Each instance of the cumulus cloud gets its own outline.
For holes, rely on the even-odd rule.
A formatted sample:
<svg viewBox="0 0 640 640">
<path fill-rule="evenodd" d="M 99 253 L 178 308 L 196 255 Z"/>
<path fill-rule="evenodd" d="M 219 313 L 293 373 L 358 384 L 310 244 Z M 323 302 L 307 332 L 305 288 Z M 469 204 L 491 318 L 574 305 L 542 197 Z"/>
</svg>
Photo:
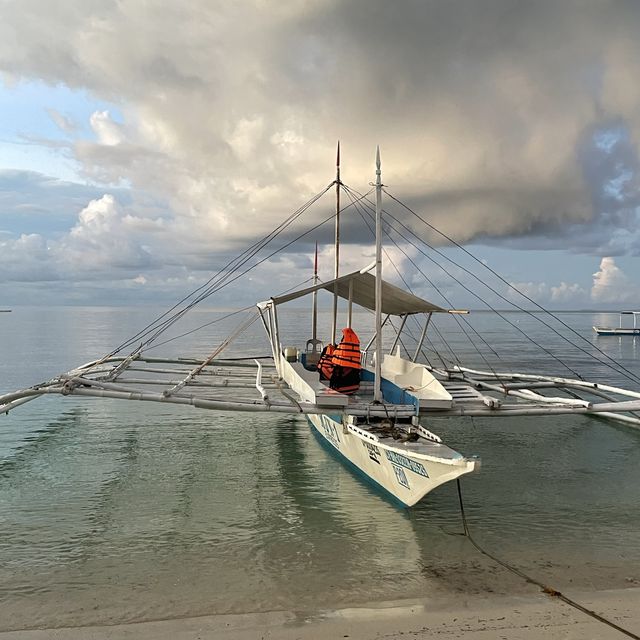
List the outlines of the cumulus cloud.
<svg viewBox="0 0 640 640">
<path fill-rule="evenodd" d="M 123 278 L 139 277 L 139 269 L 154 269 L 159 265 L 148 245 L 154 245 L 154 237 L 164 233 L 164 220 L 139 219 L 127 212 L 112 195 L 108 194 L 91 202 L 79 212 L 76 223 L 68 232 L 49 239 L 40 234 L 23 234 L 16 238 L 11 234 L 6 233 L 0 236 L 0 279 L 7 281 L 59 280 L 64 279 L 83 280 L 101 278 L 108 274 L 120 273 Z"/>
<path fill-rule="evenodd" d="M 601 260 L 599 271 L 593 274 L 593 285 L 591 289 L 591 299 L 596 302 L 601 303 L 636 303 L 640 296 L 640 286 L 630 280 L 630 279 L 616 264 L 614 258 L 610 257 L 606 257 Z"/>
<path fill-rule="evenodd" d="M 583 300 L 586 292 L 578 283 L 574 283 L 570 284 L 562 281 L 559 285 L 551 287 L 551 302 L 566 303 L 575 302 Z"/>
<path fill-rule="evenodd" d="M 92 114 L 90 118 L 90 125 L 97 137 L 99 144 L 110 146 L 114 146 L 122 143 L 125 139 L 123 128 L 113 121 L 108 111 L 97 111 Z"/>
<path fill-rule="evenodd" d="M 546 302 L 549 295 L 549 287 L 547 283 L 543 282 L 529 282 L 513 282 L 509 285 L 514 288 L 507 291 L 507 297 L 517 303 L 522 305 L 523 301 L 522 296 L 518 295 L 518 292 L 540 304 Z"/>
<path fill-rule="evenodd" d="M 583 307 L 588 299 L 588 292 L 578 283 L 569 283 L 562 281 L 558 284 L 551 284 L 547 282 L 540 282 L 531 281 L 527 282 L 512 282 L 506 292 L 505 298 L 520 307 L 531 309 L 531 304 L 527 302 L 523 296 L 532 300 L 543 307 L 554 308 L 566 308 L 573 309 Z M 498 302 L 497 306 L 504 309 L 505 305 Z"/>
<path fill-rule="evenodd" d="M 6 234 L 2 234 L 0 238 L 0 278 L 4 283 L 17 280 L 23 282 L 46 281 L 58 279 L 58 275 L 50 269 L 50 264 L 46 239 L 38 234 L 22 234 L 15 240 Z"/>
<path fill-rule="evenodd" d="M 106 267 L 139 269 L 143 267 L 150 268 L 153 262 L 150 254 L 141 243 L 135 232 L 142 222 L 124 211 L 112 195 L 107 194 L 98 200 L 93 200 L 80 212 L 77 223 L 63 239 L 57 244 L 56 248 L 70 265 L 81 262 L 83 269 L 94 270 Z M 144 225 L 147 234 L 151 234 L 154 230 L 147 220 Z M 157 231 L 161 231 L 163 226 L 162 220 L 158 220 L 155 226 Z"/>
<path fill-rule="evenodd" d="M 104 188 L 61 180 L 51 176 L 32 171 L 0 169 L 0 230 L 17 235 L 37 232 L 49 237 L 60 232 L 66 232 L 75 223 L 78 213 L 91 200 L 101 197 L 104 193 Z M 111 189 L 110 191 L 123 205 L 130 206 L 132 202 L 132 194 L 126 189 Z M 145 211 L 150 207 L 142 199 L 137 206 Z M 160 207 L 155 207 L 153 215 L 160 215 Z"/>
</svg>

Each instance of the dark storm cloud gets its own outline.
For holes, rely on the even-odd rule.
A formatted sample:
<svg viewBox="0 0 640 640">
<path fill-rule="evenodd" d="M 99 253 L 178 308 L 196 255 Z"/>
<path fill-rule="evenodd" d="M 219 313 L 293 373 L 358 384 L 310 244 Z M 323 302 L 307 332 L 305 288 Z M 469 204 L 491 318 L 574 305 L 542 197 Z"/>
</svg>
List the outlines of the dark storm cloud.
<svg viewBox="0 0 640 640">
<path fill-rule="evenodd" d="M 78 0 L 46 5 L 38 0 L 9 0 L 0 27 L 0 69 L 9 76 L 64 84 L 120 104 L 124 122 L 115 124 L 105 112 L 91 119 L 97 139 L 77 141 L 72 150 L 87 178 L 112 184 L 122 180 L 169 203 L 174 215 L 149 251 L 142 246 L 130 255 L 153 255 L 155 261 L 204 267 L 222 262 L 214 256 L 234 251 L 261 236 L 334 177 L 335 140 L 342 140 L 344 181 L 364 192 L 372 178 L 375 145 L 382 145 L 384 181 L 394 193 L 457 241 L 516 242 L 523 247 L 556 247 L 562 242 L 580 252 L 636 252 L 639 245 L 636 147 L 640 128 L 640 4 L 621 0 L 576 0 L 523 2 L 519 0 L 379 1 L 214 2 L 199 0 L 186 4 L 154 0 L 145 3 Z M 366 231 L 356 231 L 356 217 L 345 216 L 345 242 L 363 244 Z M 616 129 L 624 134 L 609 152 L 597 143 Z M 305 246 L 310 250 L 315 240 L 330 241 L 332 231 L 324 229 Z M 319 207 L 316 220 L 331 208 Z"/>
</svg>

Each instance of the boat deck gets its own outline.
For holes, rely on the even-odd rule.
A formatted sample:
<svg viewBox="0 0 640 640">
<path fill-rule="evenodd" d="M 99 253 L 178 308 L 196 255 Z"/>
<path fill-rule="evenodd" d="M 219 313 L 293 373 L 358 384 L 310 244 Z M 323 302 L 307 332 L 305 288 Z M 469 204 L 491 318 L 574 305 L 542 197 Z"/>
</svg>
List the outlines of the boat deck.
<svg viewBox="0 0 640 640">
<path fill-rule="evenodd" d="M 439 441 L 438 437 L 423 428 L 419 428 L 421 438 L 415 439 L 407 439 L 407 430 L 391 428 L 385 431 L 382 427 L 367 425 L 356 426 L 348 425 L 347 428 L 352 432 L 360 435 L 363 439 L 414 455 L 423 456 L 453 461 L 463 459 L 462 455 Z"/>
</svg>

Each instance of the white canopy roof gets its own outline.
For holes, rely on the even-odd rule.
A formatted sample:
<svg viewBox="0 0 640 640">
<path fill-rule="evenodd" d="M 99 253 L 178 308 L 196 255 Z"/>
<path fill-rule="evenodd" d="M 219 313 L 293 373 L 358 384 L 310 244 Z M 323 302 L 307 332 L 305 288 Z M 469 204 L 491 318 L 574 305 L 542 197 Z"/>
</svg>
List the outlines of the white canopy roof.
<svg viewBox="0 0 640 640">
<path fill-rule="evenodd" d="M 309 294 L 321 289 L 333 292 L 335 287 L 337 295 L 342 298 L 348 300 L 350 296 L 350 288 L 353 303 L 371 310 L 375 310 L 375 276 L 367 272 L 364 273 L 357 271 L 326 282 L 285 295 L 272 298 L 274 304 L 279 305 Z M 431 303 L 387 282 L 383 281 L 382 286 L 382 314 L 398 315 L 435 312 L 447 312 L 447 310 Z"/>
</svg>

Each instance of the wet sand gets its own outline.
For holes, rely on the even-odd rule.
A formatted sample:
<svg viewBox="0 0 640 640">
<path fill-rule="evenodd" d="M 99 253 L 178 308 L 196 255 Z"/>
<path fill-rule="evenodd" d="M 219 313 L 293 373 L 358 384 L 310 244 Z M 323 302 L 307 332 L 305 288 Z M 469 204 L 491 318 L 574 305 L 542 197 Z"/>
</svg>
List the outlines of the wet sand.
<svg viewBox="0 0 640 640">
<path fill-rule="evenodd" d="M 0 640 L 203 640 L 207 639 L 226 640 L 321 640 L 347 637 L 353 640 L 405 640 L 409 638 L 473 638 L 479 640 L 610 640 L 620 639 L 628 636 L 559 600 L 533 590 L 531 594 L 515 597 L 470 598 L 462 596 L 458 602 L 418 601 L 391 602 L 362 607 L 328 611 L 311 615 L 289 612 L 208 616 L 118 625 L 0 632 Z M 594 592 L 565 592 L 566 596 L 634 634 L 640 635 L 640 588 Z"/>
</svg>

